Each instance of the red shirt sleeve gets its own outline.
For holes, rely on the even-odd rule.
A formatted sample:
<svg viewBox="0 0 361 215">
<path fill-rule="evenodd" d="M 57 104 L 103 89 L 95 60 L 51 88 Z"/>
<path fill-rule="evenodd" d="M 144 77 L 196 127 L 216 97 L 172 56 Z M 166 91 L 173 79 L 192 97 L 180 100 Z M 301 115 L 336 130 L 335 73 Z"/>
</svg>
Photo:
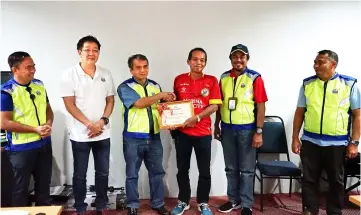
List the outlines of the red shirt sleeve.
<svg viewBox="0 0 361 215">
<path fill-rule="evenodd" d="M 178 75 L 174 80 L 173 91 L 177 98 L 176 99 L 176 100 L 180 100 L 179 99 L 176 88 L 177 81 Z"/>
<path fill-rule="evenodd" d="M 220 88 L 217 78 L 214 77 L 214 81 L 212 89 L 210 90 L 209 103 L 210 104 L 222 104 L 222 99 L 221 95 Z"/>
<path fill-rule="evenodd" d="M 263 80 L 260 75 L 255 80 L 253 84 L 254 92 L 254 99 L 255 103 L 264 103 L 268 101 L 268 100 L 264 84 Z"/>
</svg>

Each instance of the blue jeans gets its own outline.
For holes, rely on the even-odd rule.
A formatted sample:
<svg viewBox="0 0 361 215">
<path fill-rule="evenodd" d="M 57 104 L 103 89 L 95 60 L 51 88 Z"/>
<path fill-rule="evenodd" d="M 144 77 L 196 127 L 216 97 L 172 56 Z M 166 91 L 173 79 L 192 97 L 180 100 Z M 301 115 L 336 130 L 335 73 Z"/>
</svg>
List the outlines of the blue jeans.
<svg viewBox="0 0 361 215">
<path fill-rule="evenodd" d="M 28 198 L 29 196 L 28 189 L 31 176 L 32 174 L 34 179 L 35 185 L 35 200 L 36 206 L 50 206 L 50 188 L 52 168 L 52 147 L 51 143 L 47 143 L 40 147 L 25 151 L 13 151 L 9 152 L 9 158 L 12 165 L 14 176 L 13 188 L 12 195 L 12 207 L 23 207 L 28 206 Z"/>
<path fill-rule="evenodd" d="M 227 194 L 230 201 L 236 203 L 240 203 L 242 207 L 251 208 L 254 200 L 253 193 L 255 171 L 256 159 L 256 149 L 252 145 L 253 140 L 254 130 L 243 130 L 221 129 L 221 140 L 223 149 L 225 164 L 225 168 L 228 185 L 227 188 Z"/>
<path fill-rule="evenodd" d="M 74 164 L 73 181 L 73 192 L 75 201 L 74 206 L 77 212 L 83 212 L 87 210 L 87 205 L 84 201 L 86 197 L 87 188 L 86 179 L 90 150 L 92 150 L 93 155 L 94 159 L 95 175 L 95 184 L 96 196 L 95 200 L 96 210 L 101 210 L 105 208 L 108 202 L 107 190 L 108 186 L 109 165 L 110 143 L 110 138 L 104 140 L 89 142 L 79 142 L 71 140 L 72 146 Z"/>
<path fill-rule="evenodd" d="M 163 148 L 160 140 L 137 139 L 133 138 L 123 137 L 123 148 L 124 156 L 126 163 L 126 195 L 128 203 L 128 207 L 133 208 L 139 208 L 140 206 L 139 196 L 138 189 L 138 173 L 143 160 L 148 171 L 150 188 L 151 204 L 151 208 L 158 208 L 164 205 L 164 191 L 163 178 L 165 174 L 162 164 L 163 154 Z"/>
</svg>

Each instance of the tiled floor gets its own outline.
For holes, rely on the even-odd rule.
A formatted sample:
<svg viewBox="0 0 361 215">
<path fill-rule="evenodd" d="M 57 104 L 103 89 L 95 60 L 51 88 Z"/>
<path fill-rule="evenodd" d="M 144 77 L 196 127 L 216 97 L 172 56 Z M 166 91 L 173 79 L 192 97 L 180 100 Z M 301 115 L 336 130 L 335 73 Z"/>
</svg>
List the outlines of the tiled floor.
<svg viewBox="0 0 361 215">
<path fill-rule="evenodd" d="M 268 195 L 264 197 L 264 211 L 262 212 L 260 211 L 259 198 L 258 194 L 255 198 L 255 203 L 253 209 L 255 215 L 265 214 L 270 215 L 292 215 L 301 214 L 302 207 L 300 194 L 295 193 L 290 197 L 286 194 L 280 194 Z M 228 197 L 212 197 L 209 202 L 211 209 L 215 215 L 224 214 L 217 211 L 217 207 L 226 201 Z M 345 201 L 345 208 L 343 212 L 344 215 L 360 215 L 360 208 L 351 204 L 347 201 Z M 150 209 L 149 200 L 141 200 L 141 207 L 138 214 L 147 215 L 156 215 L 158 214 Z M 199 212 L 197 210 L 197 205 L 195 199 L 192 199 L 191 205 L 191 209 L 184 213 L 184 215 L 199 215 Z M 166 206 L 169 210 L 177 204 L 177 200 L 173 198 L 166 198 Z M 109 215 L 126 215 L 128 211 L 124 210 L 112 210 L 114 211 L 109 211 Z M 321 205 L 319 215 L 326 215 L 325 209 L 325 205 L 324 201 L 321 201 Z M 240 215 L 240 210 L 229 212 L 228 215 Z M 63 212 L 62 215 L 71 215 L 76 214 L 71 212 Z M 95 215 L 95 211 L 88 211 L 86 215 Z"/>
</svg>

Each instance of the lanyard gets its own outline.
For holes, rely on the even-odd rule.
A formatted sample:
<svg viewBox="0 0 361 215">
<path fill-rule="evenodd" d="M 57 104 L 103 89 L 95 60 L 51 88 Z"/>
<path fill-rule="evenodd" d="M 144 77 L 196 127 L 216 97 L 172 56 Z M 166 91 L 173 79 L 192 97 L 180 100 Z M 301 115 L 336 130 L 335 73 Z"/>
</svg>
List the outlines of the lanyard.
<svg viewBox="0 0 361 215">
<path fill-rule="evenodd" d="M 234 98 L 235 95 L 235 91 L 236 93 L 238 89 L 241 82 L 240 80 L 237 86 L 236 85 L 237 81 L 240 76 L 235 77 L 232 81 L 233 96 Z"/>
</svg>

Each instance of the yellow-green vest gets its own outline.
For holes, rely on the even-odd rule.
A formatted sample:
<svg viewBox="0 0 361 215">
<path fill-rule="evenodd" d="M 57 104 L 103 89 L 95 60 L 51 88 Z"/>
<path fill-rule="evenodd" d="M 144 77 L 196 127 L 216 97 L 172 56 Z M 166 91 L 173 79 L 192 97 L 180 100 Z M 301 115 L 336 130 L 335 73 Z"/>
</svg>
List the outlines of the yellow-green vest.
<svg viewBox="0 0 361 215">
<path fill-rule="evenodd" d="M 46 123 L 46 109 L 47 107 L 46 92 L 45 88 L 43 84 L 40 80 L 35 79 L 30 82 L 29 87 L 22 86 L 18 84 L 13 81 L 7 82 L 12 84 L 2 87 L 2 91 L 9 93 L 12 97 L 14 109 L 13 110 L 13 121 L 26 125 L 34 127 L 38 127 L 38 126 Z M 9 142 L 16 147 L 23 147 L 19 145 L 25 144 L 29 144 L 41 140 L 41 136 L 36 133 L 23 133 L 11 132 L 11 136 L 8 136 Z M 31 99 L 31 95 L 32 94 L 35 99 L 33 100 Z M 31 89 L 31 93 L 30 93 L 26 89 Z"/>
<path fill-rule="evenodd" d="M 150 130 L 150 118 L 151 116 L 153 120 L 154 136 L 155 138 L 159 138 L 159 131 L 160 133 L 159 124 L 159 115 L 157 107 L 157 102 L 148 108 L 143 108 L 139 109 L 133 106 L 128 109 L 124 106 L 123 110 L 124 128 L 123 136 L 127 137 L 145 139 L 150 139 L 151 135 L 149 134 Z M 133 78 L 127 80 L 122 83 L 128 85 L 132 89 L 142 98 L 155 95 L 161 92 L 161 88 L 159 84 L 152 80 L 148 79 L 145 87 L 140 84 Z M 148 115 L 148 110 L 149 108 L 152 116 Z"/>
<path fill-rule="evenodd" d="M 231 77 L 231 70 L 223 73 L 220 79 L 221 90 L 223 97 L 223 101 L 220 112 L 221 112 L 221 118 L 222 126 L 231 126 L 235 128 L 246 129 L 250 129 L 255 128 L 255 117 L 254 112 L 255 106 L 253 88 L 253 81 L 261 74 L 247 68 L 237 79 L 236 84 L 234 82 L 235 77 Z M 233 97 L 237 98 L 237 104 L 235 110 L 229 110 L 228 103 L 229 99 Z"/>
<path fill-rule="evenodd" d="M 304 89 L 304 93 L 306 100 L 306 109 L 304 121 L 304 134 L 312 138 L 327 140 L 348 140 L 350 124 L 350 96 L 352 87 L 356 83 L 356 79 L 351 77 L 338 74 L 335 74 L 333 78 L 326 82 L 323 81 L 316 76 L 314 76 L 304 79 L 303 83 Z"/>
</svg>

